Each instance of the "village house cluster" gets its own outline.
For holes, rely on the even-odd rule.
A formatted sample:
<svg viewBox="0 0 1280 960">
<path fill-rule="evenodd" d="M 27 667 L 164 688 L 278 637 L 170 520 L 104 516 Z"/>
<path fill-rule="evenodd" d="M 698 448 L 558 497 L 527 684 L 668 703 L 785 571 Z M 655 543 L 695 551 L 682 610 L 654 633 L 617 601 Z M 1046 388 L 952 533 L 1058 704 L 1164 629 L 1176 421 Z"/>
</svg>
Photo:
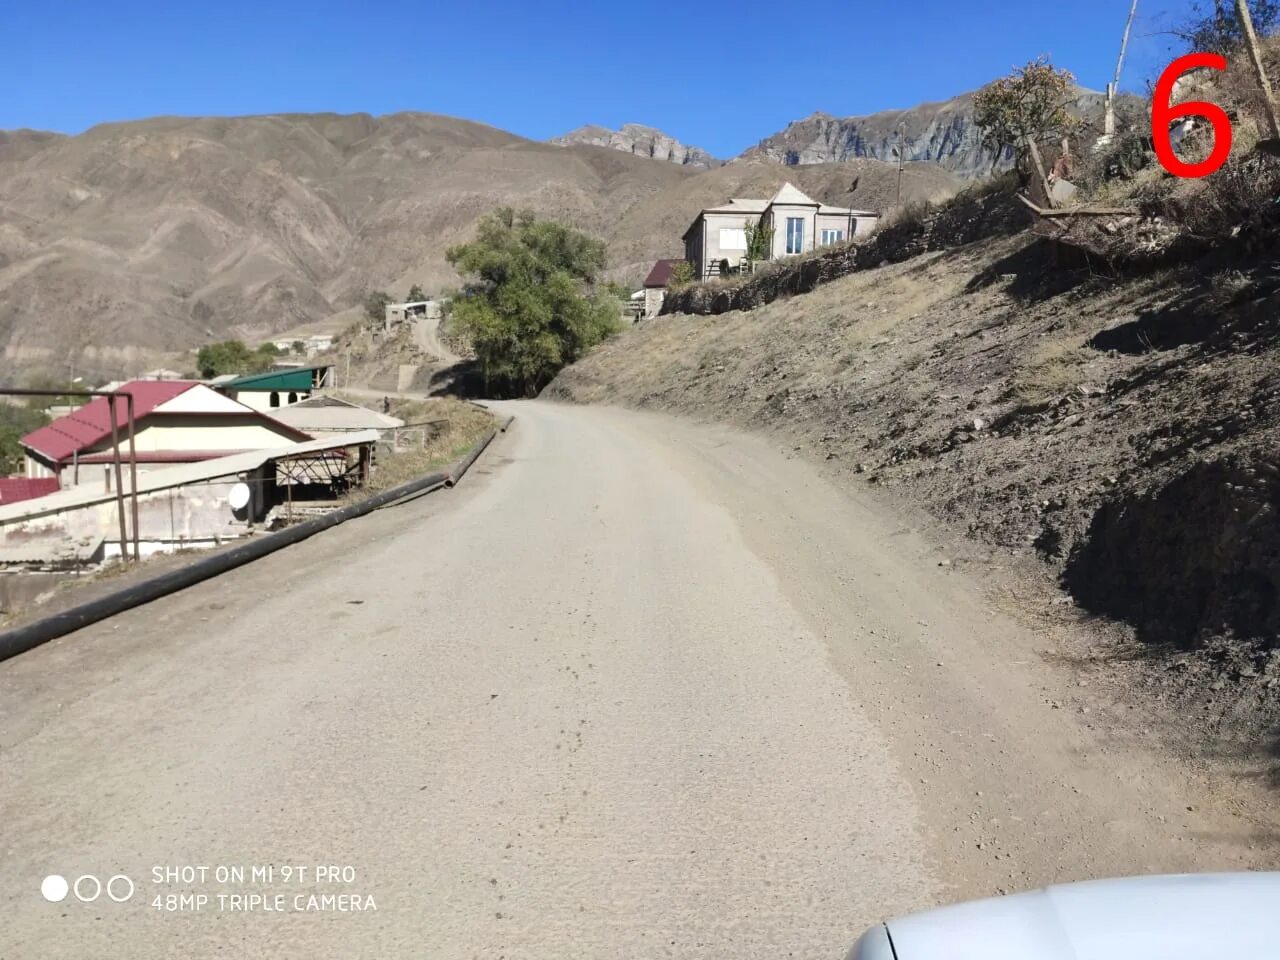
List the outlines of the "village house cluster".
<svg viewBox="0 0 1280 960">
<path fill-rule="evenodd" d="M 59 571 L 127 553 L 139 555 L 212 546 L 270 523 L 283 512 L 303 514 L 311 504 L 327 510 L 344 491 L 367 480 L 379 439 L 405 425 L 402 420 L 332 395 L 332 367 L 326 364 L 291 364 L 259 374 L 201 381 L 170 378 L 172 371 L 155 371 L 143 378 L 106 385 L 97 395 L 54 410 L 55 420 L 20 438 L 24 459 L 21 475 L 0 478 L 0 569 Z"/>
</svg>

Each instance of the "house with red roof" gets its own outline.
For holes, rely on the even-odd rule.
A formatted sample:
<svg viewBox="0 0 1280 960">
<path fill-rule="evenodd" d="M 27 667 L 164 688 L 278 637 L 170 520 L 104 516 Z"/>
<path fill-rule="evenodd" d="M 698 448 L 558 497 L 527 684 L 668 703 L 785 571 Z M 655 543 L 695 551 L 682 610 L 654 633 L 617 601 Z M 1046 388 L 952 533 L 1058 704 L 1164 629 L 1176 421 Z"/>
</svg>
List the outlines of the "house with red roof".
<svg viewBox="0 0 1280 960">
<path fill-rule="evenodd" d="M 60 487 L 57 477 L 30 478 L 17 476 L 2 476 L 0 480 L 0 506 L 34 499 L 58 491 Z"/>
<path fill-rule="evenodd" d="M 85 405 L 22 438 L 27 479 L 57 478 L 62 489 L 88 482 L 110 484 L 109 466 L 114 462 L 110 404 L 114 404 L 121 462 L 129 464 L 126 393 L 133 396 L 136 459 L 138 470 L 195 462 L 256 450 L 280 447 L 312 439 L 309 435 L 196 381 L 136 381 L 121 385 L 113 398 L 97 397 Z"/>
<path fill-rule="evenodd" d="M 642 318 L 648 319 L 658 315 L 664 303 L 666 293 L 677 265 L 686 261 L 678 259 L 659 259 L 654 264 L 643 282 L 643 303 Z"/>
</svg>

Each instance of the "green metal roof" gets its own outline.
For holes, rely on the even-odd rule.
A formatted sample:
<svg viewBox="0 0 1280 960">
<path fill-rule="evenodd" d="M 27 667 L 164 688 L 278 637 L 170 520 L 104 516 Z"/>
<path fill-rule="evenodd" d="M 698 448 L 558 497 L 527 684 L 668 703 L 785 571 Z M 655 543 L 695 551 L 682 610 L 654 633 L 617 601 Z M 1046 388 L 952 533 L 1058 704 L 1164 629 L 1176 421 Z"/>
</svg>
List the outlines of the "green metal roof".
<svg viewBox="0 0 1280 960">
<path fill-rule="evenodd" d="M 312 366 L 269 371 L 262 373 L 243 376 L 217 385 L 220 389 L 233 391 L 244 390 L 260 391 L 297 390 L 312 390 L 314 371 L 329 369 L 330 363 Z"/>
</svg>

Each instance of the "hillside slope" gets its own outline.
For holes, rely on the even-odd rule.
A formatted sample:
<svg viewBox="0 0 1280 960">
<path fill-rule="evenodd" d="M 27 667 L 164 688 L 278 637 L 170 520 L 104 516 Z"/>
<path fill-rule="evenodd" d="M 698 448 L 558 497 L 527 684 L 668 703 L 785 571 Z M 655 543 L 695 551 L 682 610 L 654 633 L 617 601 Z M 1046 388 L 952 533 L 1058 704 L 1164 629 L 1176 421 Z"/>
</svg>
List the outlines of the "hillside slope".
<svg viewBox="0 0 1280 960">
<path fill-rule="evenodd" d="M 355 304 L 366 289 L 448 284 L 456 279 L 443 259 L 446 247 L 466 236 L 478 217 L 499 204 L 516 204 L 602 234 L 635 202 L 677 184 L 696 171 L 591 146 L 561 147 L 530 141 L 481 124 L 424 114 L 388 116 L 288 115 L 234 118 L 165 118 L 100 126 L 74 138 L 21 131 L 0 136 L 0 340 L 6 369 L 66 369 L 70 361 L 89 375 L 109 376 L 150 352 L 183 348 L 229 335 L 256 337 L 323 318 Z"/>
<path fill-rule="evenodd" d="M 647 321 L 560 374 L 547 393 L 564 399 L 655 407 L 767 431 L 788 447 L 821 461 L 850 485 L 875 484 L 923 507 L 958 533 L 1007 556 L 1024 557 L 1069 588 L 1081 609 L 1125 622 L 1141 647 L 1163 652 L 1143 682 L 1175 704 L 1195 700 L 1200 732 L 1234 731 L 1246 742 L 1280 720 L 1280 660 L 1271 653 L 1280 642 L 1280 462 L 1280 336 L 1268 320 L 1280 305 L 1280 286 L 1269 264 L 1211 259 L 1125 282 L 1057 271 L 1045 243 L 1018 233 L 855 274 L 754 310 L 707 317 L 674 314 Z"/>
</svg>

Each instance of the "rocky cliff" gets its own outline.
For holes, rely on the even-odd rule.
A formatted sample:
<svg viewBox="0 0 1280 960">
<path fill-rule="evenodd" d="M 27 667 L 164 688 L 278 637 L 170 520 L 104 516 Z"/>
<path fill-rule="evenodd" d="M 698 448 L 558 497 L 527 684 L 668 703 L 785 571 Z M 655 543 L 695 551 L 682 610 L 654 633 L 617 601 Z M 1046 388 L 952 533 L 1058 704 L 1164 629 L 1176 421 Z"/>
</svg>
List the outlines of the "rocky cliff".
<svg viewBox="0 0 1280 960">
<path fill-rule="evenodd" d="M 639 124 L 629 123 L 616 131 L 597 125 L 586 125 L 550 141 L 559 145 L 585 144 L 610 148 L 637 155 L 702 169 L 710 169 L 720 165 L 719 161 L 701 148 L 684 144 L 657 129 Z"/>
<path fill-rule="evenodd" d="M 973 120 L 973 92 L 946 101 L 923 104 L 907 110 L 886 111 L 867 116 L 839 118 L 820 112 L 789 124 L 786 129 L 765 139 L 744 153 L 742 157 L 765 156 L 788 165 L 841 162 L 857 158 L 872 158 L 894 162 L 900 125 L 903 130 L 904 155 L 908 161 L 933 161 L 964 178 L 977 178 L 1012 165 L 1012 156 L 1007 152 L 997 160 L 992 151 L 981 144 L 981 134 Z M 1100 116 L 1103 95 L 1082 89 L 1073 110 L 1085 118 Z"/>
</svg>

